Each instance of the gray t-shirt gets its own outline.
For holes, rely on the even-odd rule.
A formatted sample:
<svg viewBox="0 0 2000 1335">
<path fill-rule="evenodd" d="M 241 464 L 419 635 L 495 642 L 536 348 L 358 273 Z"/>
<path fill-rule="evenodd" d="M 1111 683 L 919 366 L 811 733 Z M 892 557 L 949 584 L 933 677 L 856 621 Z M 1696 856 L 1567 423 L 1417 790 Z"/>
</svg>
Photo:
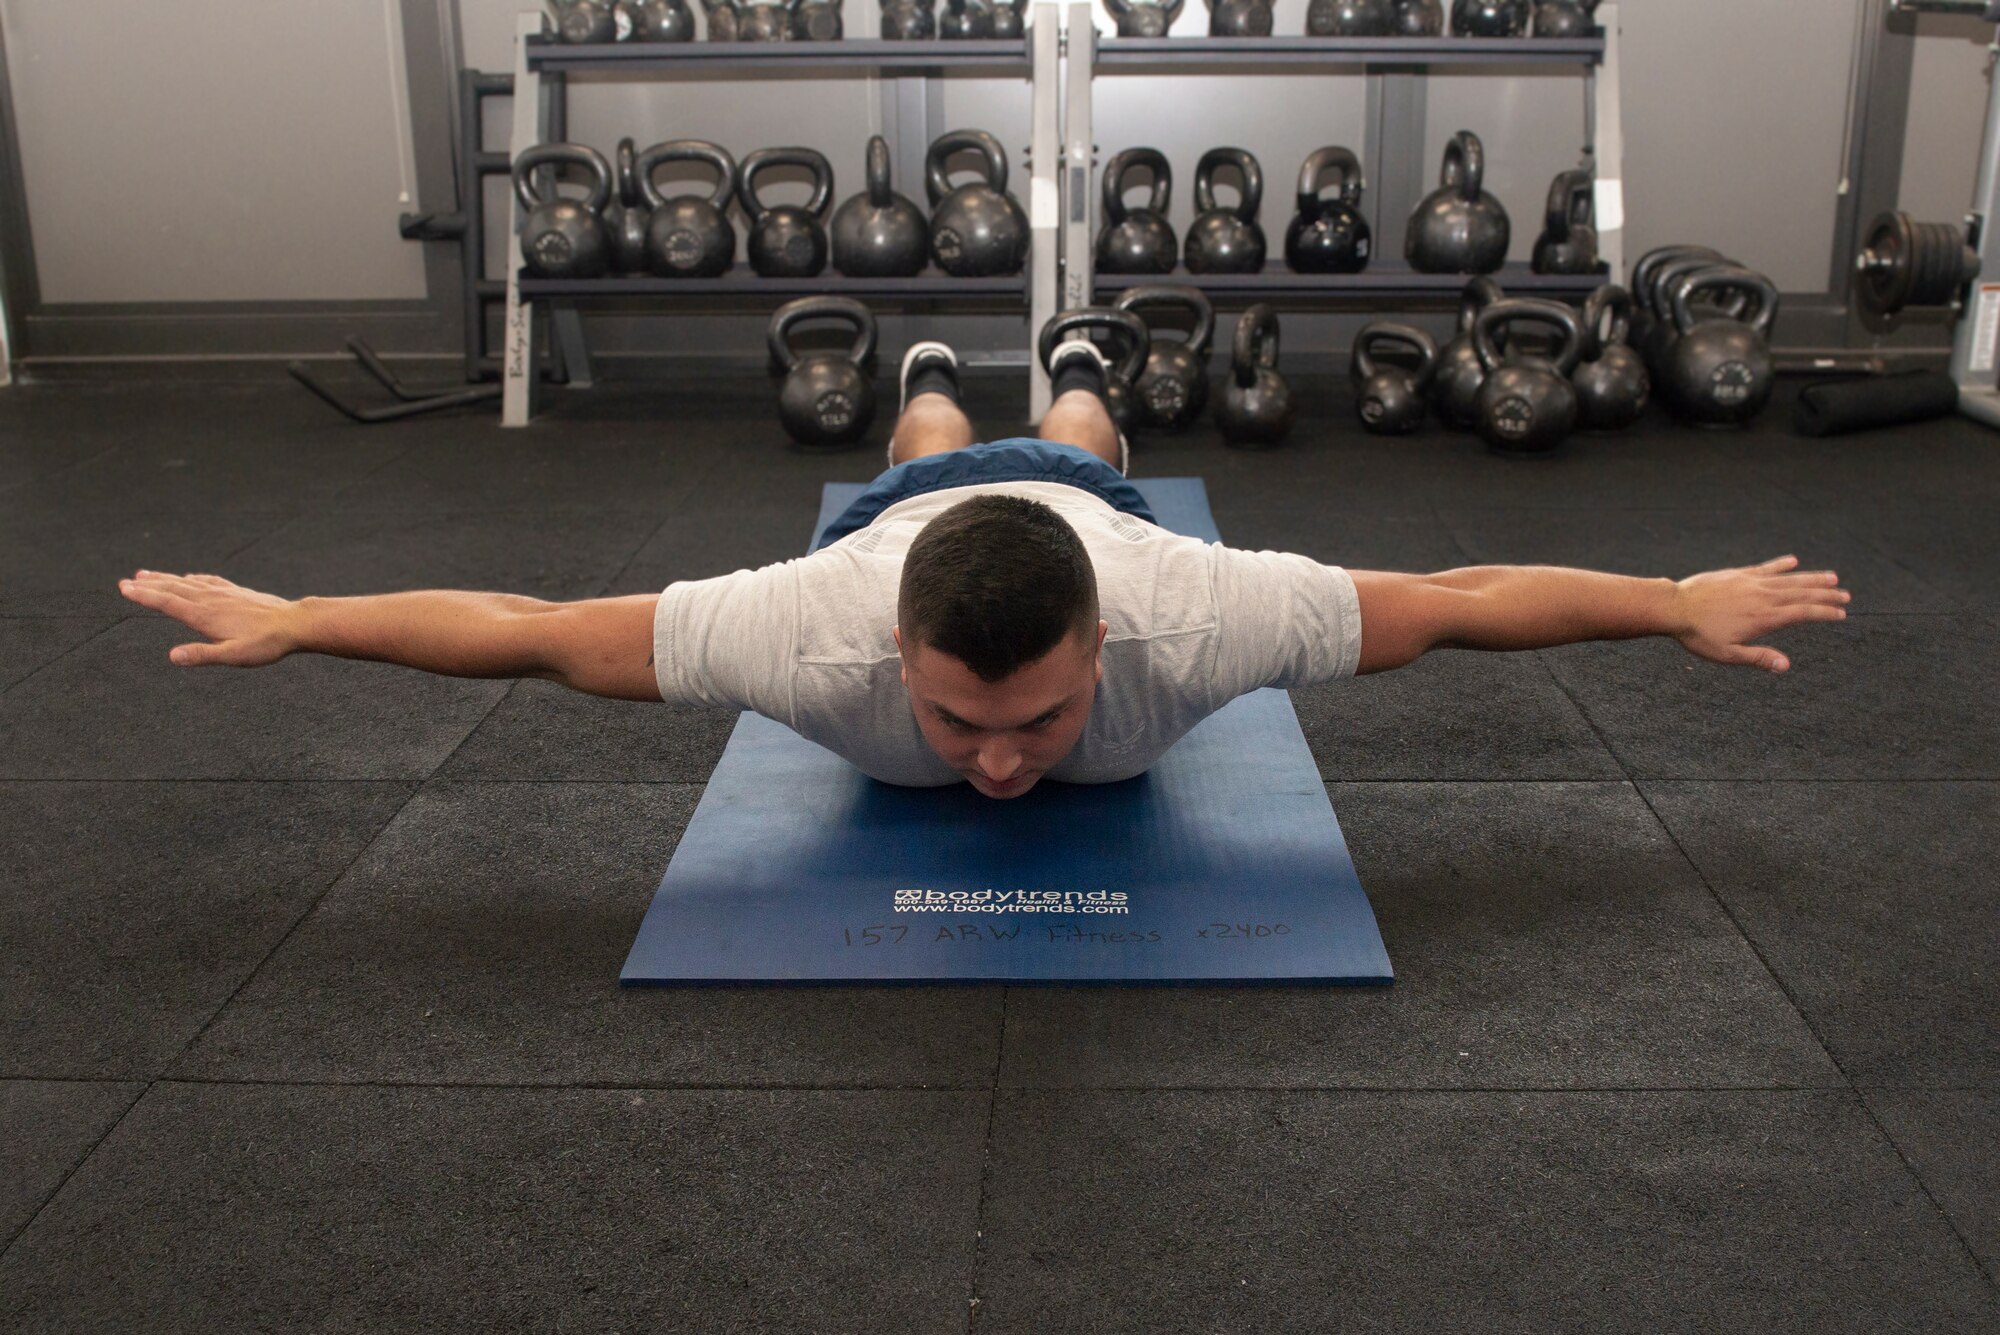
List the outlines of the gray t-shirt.
<svg viewBox="0 0 2000 1335">
<path fill-rule="evenodd" d="M 893 635 L 903 557 L 929 519 L 975 494 L 1008 494 L 1045 502 L 1074 527 L 1095 564 L 1101 617 L 1109 626 L 1092 713 L 1078 746 L 1046 776 L 1071 783 L 1115 782 L 1142 773 L 1202 719 L 1238 696 L 1263 687 L 1298 687 L 1354 675 L 1360 657 L 1361 625 L 1356 587 L 1346 571 L 1293 554 L 1245 551 L 1186 537 L 1119 512 L 1094 494 L 1061 483 L 1019 482 L 950 489 L 905 500 L 886 509 L 871 525 L 807 557 L 716 578 L 670 584 L 659 600 L 654 627 L 655 668 L 663 701 L 754 711 L 837 753 L 874 779 L 905 786 L 943 786 L 964 781 L 922 739 L 901 674 Z"/>
</svg>

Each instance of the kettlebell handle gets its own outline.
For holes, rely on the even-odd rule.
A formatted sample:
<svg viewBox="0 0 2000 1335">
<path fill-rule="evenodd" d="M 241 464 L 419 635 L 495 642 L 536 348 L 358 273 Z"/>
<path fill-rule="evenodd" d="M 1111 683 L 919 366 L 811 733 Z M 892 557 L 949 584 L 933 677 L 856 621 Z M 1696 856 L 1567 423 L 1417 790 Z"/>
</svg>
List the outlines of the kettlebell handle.
<svg viewBox="0 0 2000 1335">
<path fill-rule="evenodd" d="M 1363 196 L 1365 185 L 1358 156 L 1345 147 L 1327 146 L 1310 153 L 1301 168 L 1297 192 L 1299 212 L 1310 214 L 1318 209 L 1320 202 L 1320 178 L 1330 170 L 1339 172 L 1339 196 L 1341 203 L 1351 209 L 1358 208 Z"/>
<path fill-rule="evenodd" d="M 1246 389 L 1254 386 L 1260 371 L 1276 371 L 1280 355 L 1280 328 L 1277 313 L 1268 303 L 1256 303 L 1246 309 L 1237 326 L 1232 349 L 1232 368 L 1237 385 Z"/>
<path fill-rule="evenodd" d="M 882 210 L 891 206 L 894 196 L 891 173 L 890 151 L 885 137 L 880 135 L 871 136 L 867 146 L 865 171 L 869 203 L 875 210 Z"/>
<path fill-rule="evenodd" d="M 629 209 L 638 207 L 643 202 L 637 180 L 635 142 L 630 136 L 620 139 L 616 149 L 617 197 L 622 206 Z"/>
<path fill-rule="evenodd" d="M 1566 377 L 1576 368 L 1584 347 L 1583 326 L 1575 311 L 1562 303 L 1541 299 L 1515 298 L 1492 303 L 1481 312 L 1473 325 L 1473 340 L 1482 365 L 1490 374 L 1506 361 L 1495 340 L 1494 331 L 1502 325 L 1520 322 L 1545 323 L 1561 332 L 1563 342 L 1552 360 L 1558 373 Z"/>
<path fill-rule="evenodd" d="M 1749 319 L 1741 321 L 1760 334 L 1768 336 L 1777 312 L 1779 295 L 1775 285 L 1763 275 L 1739 266 L 1722 265 L 1700 270 L 1679 279 L 1670 298 L 1675 325 L 1685 335 L 1698 323 L 1691 310 L 1691 298 L 1695 292 L 1712 289 L 1724 289 L 1743 293 L 1755 302 L 1756 309 Z M 1715 318 L 1735 319 L 1740 317 L 1724 315 Z"/>
<path fill-rule="evenodd" d="M 1587 347 L 1581 361 L 1596 362 L 1608 348 L 1627 343 L 1635 304 L 1633 296 L 1627 289 L 1615 284 L 1607 284 L 1593 290 L 1585 300 L 1582 317 Z"/>
<path fill-rule="evenodd" d="M 1123 223 L 1130 215 L 1123 198 L 1125 177 L 1138 169 L 1150 169 L 1152 176 L 1151 194 L 1146 207 L 1154 213 L 1164 216 L 1168 210 L 1171 198 L 1171 170 L 1166 156 L 1155 148 L 1132 148 L 1116 154 L 1106 166 L 1103 179 L 1103 202 L 1108 221 L 1115 226 Z"/>
<path fill-rule="evenodd" d="M 1505 294 L 1496 281 L 1484 275 L 1473 278 L 1465 287 L 1461 301 L 1458 329 L 1461 334 L 1470 335 L 1476 317 L 1486 306 L 1505 299 Z"/>
<path fill-rule="evenodd" d="M 1150 348 L 1150 331 L 1142 319 L 1131 311 L 1107 307 L 1082 307 L 1060 312 L 1046 324 L 1039 338 L 1038 353 L 1042 366 L 1047 369 L 1056 349 L 1068 334 L 1078 329 L 1102 328 L 1124 335 L 1126 346 L 1114 374 L 1128 383 L 1135 383 L 1144 370 Z"/>
<path fill-rule="evenodd" d="M 1195 324 L 1186 339 L 1186 345 L 1195 355 L 1205 357 L 1210 349 L 1214 324 L 1213 304 L 1204 292 L 1192 286 L 1167 284 L 1133 286 L 1122 293 L 1114 305 L 1118 310 L 1136 312 L 1143 309 L 1162 308 L 1186 309 L 1194 314 Z"/>
<path fill-rule="evenodd" d="M 587 145 L 558 143 L 532 146 L 517 156 L 511 173 L 516 196 L 523 209 L 532 210 L 554 201 L 542 199 L 532 183 L 532 173 L 544 165 L 576 164 L 584 166 L 591 173 L 592 179 L 586 205 L 593 213 L 600 213 L 610 199 L 613 172 L 603 155 Z"/>
<path fill-rule="evenodd" d="M 1230 147 L 1208 149 L 1199 161 L 1195 175 L 1194 194 L 1197 213 L 1207 213 L 1217 211 L 1214 184 L 1216 172 L 1225 165 L 1235 165 L 1243 176 L 1242 196 L 1232 211 L 1244 222 L 1255 222 L 1260 208 L 1263 189 L 1261 168 L 1255 157 L 1246 150 Z"/>
<path fill-rule="evenodd" d="M 767 168 L 782 166 L 804 167 L 812 173 L 815 182 L 809 200 L 801 207 L 816 218 L 823 218 L 834 189 L 833 171 L 828 160 L 816 150 L 804 147 L 785 147 L 756 150 L 745 156 L 740 165 L 738 176 L 738 196 L 746 214 L 754 220 L 770 211 L 757 196 L 755 177 Z"/>
<path fill-rule="evenodd" d="M 719 210 L 725 210 L 737 187 L 738 171 L 734 158 L 718 145 L 700 140 L 675 140 L 656 144 L 639 154 L 635 164 L 641 190 L 649 206 L 656 210 L 665 206 L 667 200 L 653 178 L 657 166 L 676 161 L 695 161 L 708 164 L 718 171 L 718 181 L 709 202 Z"/>
<path fill-rule="evenodd" d="M 1469 202 L 1476 202 L 1480 199 L 1483 185 L 1484 165 L 1483 145 L 1477 135 L 1468 130 L 1461 130 L 1454 135 L 1445 150 L 1441 184 L 1445 187 L 1457 189 L 1463 199 Z"/>
<path fill-rule="evenodd" d="M 1366 326 L 1357 337 L 1354 349 L 1354 357 L 1358 373 L 1365 378 L 1373 377 L 1377 371 L 1373 350 L 1378 343 L 1408 348 L 1419 355 L 1420 363 L 1413 375 L 1413 386 L 1420 391 L 1428 386 L 1436 370 L 1439 352 L 1435 340 L 1422 330 L 1407 325 L 1383 322 Z"/>
<path fill-rule="evenodd" d="M 858 334 L 846 358 L 858 367 L 865 367 L 876 351 L 878 327 L 872 312 L 859 301 L 842 296 L 821 295 L 800 298 L 787 303 L 775 313 L 767 334 L 767 343 L 773 359 L 789 373 L 803 360 L 790 346 L 790 331 L 796 324 L 809 319 L 830 319 L 853 325 Z"/>
<path fill-rule="evenodd" d="M 1678 245 L 1655 248 L 1642 257 L 1633 268 L 1631 289 L 1636 310 L 1655 314 L 1651 298 L 1652 276 L 1664 265 L 1681 258 L 1698 257 L 1719 263 L 1723 260 L 1720 253 L 1703 246 Z"/>
<path fill-rule="evenodd" d="M 1594 214 L 1594 183 L 1589 173 L 1581 170 L 1572 170 L 1557 174 L 1552 182 L 1545 209 L 1545 229 L 1552 240 L 1559 243 L 1570 241 L 1572 228 L 1592 225 Z"/>
<path fill-rule="evenodd" d="M 1005 150 L 994 136 L 982 130 L 971 129 L 948 132 L 932 142 L 926 157 L 926 185 L 932 207 L 937 205 L 952 191 L 945 165 L 952 154 L 969 150 L 978 152 L 987 160 L 986 185 L 996 193 L 1004 192 L 1008 177 L 1008 164 Z"/>
</svg>

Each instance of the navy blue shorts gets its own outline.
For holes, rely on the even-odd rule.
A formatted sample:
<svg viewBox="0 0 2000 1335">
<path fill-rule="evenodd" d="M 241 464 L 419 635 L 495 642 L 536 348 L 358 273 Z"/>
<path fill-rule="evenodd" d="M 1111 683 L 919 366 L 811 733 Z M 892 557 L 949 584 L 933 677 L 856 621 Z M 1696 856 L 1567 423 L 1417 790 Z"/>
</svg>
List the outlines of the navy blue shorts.
<svg viewBox="0 0 2000 1335">
<path fill-rule="evenodd" d="M 1076 446 L 1026 438 L 1012 438 L 909 461 L 886 470 L 818 536 L 814 551 L 864 528 L 889 507 L 904 500 L 942 490 L 986 484 L 1023 481 L 1054 482 L 1078 487 L 1103 499 L 1119 511 L 1156 524 L 1155 516 L 1140 493 L 1117 469 L 1095 455 Z"/>
</svg>

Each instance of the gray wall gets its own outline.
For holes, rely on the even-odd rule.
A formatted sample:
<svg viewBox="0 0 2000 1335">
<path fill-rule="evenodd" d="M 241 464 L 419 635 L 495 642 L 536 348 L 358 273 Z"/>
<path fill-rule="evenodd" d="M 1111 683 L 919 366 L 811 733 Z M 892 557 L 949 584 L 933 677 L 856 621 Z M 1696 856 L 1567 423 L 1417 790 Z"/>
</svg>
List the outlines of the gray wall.
<svg viewBox="0 0 2000 1335">
<path fill-rule="evenodd" d="M 413 186 L 408 76 L 435 89 L 438 70 L 403 70 L 399 0 L 352 0 L 330 5 L 140 0 L 0 0 L 42 302 L 87 309 L 141 303 L 394 301 L 426 295 L 422 248 L 398 239 L 394 222 Z M 1674 239 L 1707 241 L 1770 273 L 1791 293 L 1825 292 L 1830 271 L 1857 1 L 1781 0 L 1623 0 L 1628 255 Z M 1188 174 L 1204 148 L 1230 142 L 1253 149 L 1266 166 L 1266 227 L 1280 232 L 1298 163 L 1309 149 L 1330 142 L 1365 148 L 1365 82 L 1360 76 L 1114 76 L 1100 79 L 1096 115 L 1101 154 L 1141 142 L 1165 149 L 1176 168 L 1175 222 L 1192 217 Z M 665 82 L 596 76 L 572 79 L 571 136 L 609 150 L 618 138 L 711 137 L 739 154 L 761 144 L 804 143 L 830 156 L 844 195 L 857 186 L 864 139 L 882 124 L 886 84 L 867 79 Z M 1491 184 L 1516 218 L 1516 258 L 1526 258 L 1550 176 L 1576 163 L 1583 139 L 1583 80 L 1572 73 L 1524 76 L 1437 75 L 1428 80 L 1424 176 L 1432 176 L 1447 136 L 1473 127 L 1487 143 Z M 1927 19 L 1921 30 L 1902 183 L 1904 204 L 1925 217 L 1954 217 L 1965 208 L 1981 126 L 1985 27 Z M 1028 141 L 1028 92 L 1023 80 L 948 80 L 940 91 L 944 123 L 991 128 L 1017 156 Z M 457 0 L 465 64 L 508 70 L 518 0 Z M 639 319 L 623 321 L 635 346 L 675 346 L 685 336 Z M 873 32 L 877 0 L 847 0 L 848 32 Z M 1306 0 L 1278 0 L 1279 31 L 1302 29 Z M 1190 0 L 1176 31 L 1197 34 L 1207 22 L 1200 0 Z M 1019 320 L 981 320 L 1003 344 Z M 773 199 L 799 198 L 801 187 L 778 183 Z"/>
</svg>

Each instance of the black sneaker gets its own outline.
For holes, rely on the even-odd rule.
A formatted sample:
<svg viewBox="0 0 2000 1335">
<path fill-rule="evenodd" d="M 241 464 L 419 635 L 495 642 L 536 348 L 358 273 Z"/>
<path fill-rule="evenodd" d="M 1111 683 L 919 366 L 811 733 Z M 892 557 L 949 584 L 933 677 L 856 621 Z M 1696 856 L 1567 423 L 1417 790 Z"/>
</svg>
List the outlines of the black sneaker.
<svg viewBox="0 0 2000 1335">
<path fill-rule="evenodd" d="M 949 375 L 955 391 L 957 380 L 958 361 L 952 348 L 941 341 L 923 341 L 910 346 L 902 361 L 900 377 L 901 399 L 899 410 L 907 407 L 911 395 L 910 390 L 913 379 L 923 372 L 942 371 Z"/>
</svg>

